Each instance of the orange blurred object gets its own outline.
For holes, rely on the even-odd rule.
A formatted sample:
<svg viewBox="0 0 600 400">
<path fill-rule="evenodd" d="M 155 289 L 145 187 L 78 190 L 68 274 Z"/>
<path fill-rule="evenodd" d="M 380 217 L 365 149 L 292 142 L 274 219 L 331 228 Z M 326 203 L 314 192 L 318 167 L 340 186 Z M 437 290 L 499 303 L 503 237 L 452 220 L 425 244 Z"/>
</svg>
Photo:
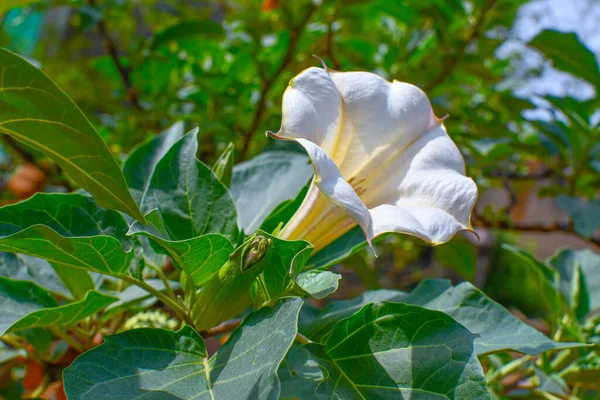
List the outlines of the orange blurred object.
<svg viewBox="0 0 600 400">
<path fill-rule="evenodd" d="M 48 400 L 67 400 L 62 381 L 57 381 L 50 383 L 46 389 L 40 397 L 41 399 Z"/>
<path fill-rule="evenodd" d="M 277 8 L 280 8 L 281 6 L 278 0 L 264 0 L 262 5 L 261 7 L 261 11 L 266 12 L 270 11 Z"/>
<path fill-rule="evenodd" d="M 44 187 L 47 177 L 46 173 L 32 163 L 27 163 L 17 168 L 7 184 L 6 189 L 14 195 L 19 201 L 30 197 Z"/>
<path fill-rule="evenodd" d="M 39 388 L 43 384 L 44 380 L 44 369 L 38 361 L 29 359 L 27 362 L 25 370 L 25 375 L 22 382 L 23 387 L 26 392 L 32 392 Z"/>
</svg>

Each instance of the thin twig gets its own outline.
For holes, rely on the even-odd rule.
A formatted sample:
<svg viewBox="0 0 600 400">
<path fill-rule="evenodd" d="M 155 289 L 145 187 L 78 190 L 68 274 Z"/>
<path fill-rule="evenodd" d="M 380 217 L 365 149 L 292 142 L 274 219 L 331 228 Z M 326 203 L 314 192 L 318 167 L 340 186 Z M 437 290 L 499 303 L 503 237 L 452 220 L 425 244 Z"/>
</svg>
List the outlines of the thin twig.
<svg viewBox="0 0 600 400">
<path fill-rule="evenodd" d="M 492 221 L 481 215 L 475 215 L 475 225 L 481 227 L 491 229 L 497 229 L 510 231 L 527 232 L 538 232 L 542 233 L 561 232 L 570 234 L 578 237 L 583 240 L 584 240 L 593 245 L 600 247 L 600 238 L 594 237 L 586 237 L 577 232 L 572 224 L 559 223 L 557 222 L 550 225 L 532 224 L 513 223 L 505 221 Z"/>
<path fill-rule="evenodd" d="M 53 334 L 66 342 L 74 349 L 78 352 L 81 353 L 85 352 L 85 348 L 83 344 L 82 344 L 67 333 L 63 331 L 59 328 L 55 326 L 49 326 L 49 329 Z"/>
<path fill-rule="evenodd" d="M 117 70 L 121 79 L 126 92 L 126 96 L 128 100 L 135 109 L 139 111 L 143 110 L 140 104 L 137 91 L 132 85 L 130 77 L 130 69 L 124 66 L 121 62 L 119 58 L 117 45 L 110 34 L 103 18 L 97 24 L 99 33 L 104 43 L 105 50 L 106 50 Z M 88 0 L 88 4 L 93 7 L 97 6 L 96 0 Z"/>
<path fill-rule="evenodd" d="M 240 325 L 243 320 L 242 318 L 238 318 L 233 320 L 227 321 L 221 324 L 206 331 L 202 332 L 202 337 L 206 338 L 226 333 L 230 332 L 236 329 Z"/>
<path fill-rule="evenodd" d="M 465 41 L 462 42 L 454 54 L 447 58 L 442 67 L 439 74 L 431 81 L 427 84 L 423 86 L 423 90 L 427 92 L 443 82 L 446 78 L 450 76 L 460 60 L 464 57 L 466 51 L 470 43 L 477 39 L 482 33 L 482 28 L 486 17 L 489 12 L 494 6 L 497 0 L 487 0 L 484 5 L 479 15 L 472 26 L 470 31 Z"/>
<path fill-rule="evenodd" d="M 291 30 L 290 35 L 290 41 L 287 47 L 286 52 L 278 68 L 272 77 L 263 80 L 260 96 L 254 116 L 247 130 L 242 133 L 244 139 L 238 160 L 242 161 L 246 159 L 252 139 L 262 120 L 266 107 L 267 97 L 275 82 L 293 60 L 296 49 L 303 30 L 316 10 L 316 6 L 312 6 L 299 25 Z"/>
</svg>

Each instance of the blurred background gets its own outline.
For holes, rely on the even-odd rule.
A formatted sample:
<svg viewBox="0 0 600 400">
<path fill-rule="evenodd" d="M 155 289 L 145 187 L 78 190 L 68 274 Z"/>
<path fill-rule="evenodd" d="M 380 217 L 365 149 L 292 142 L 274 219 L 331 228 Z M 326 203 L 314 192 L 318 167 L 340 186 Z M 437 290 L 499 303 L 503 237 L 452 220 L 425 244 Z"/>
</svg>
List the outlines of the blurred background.
<svg viewBox="0 0 600 400">
<path fill-rule="evenodd" d="M 379 259 L 362 249 L 335 269 L 346 274 L 337 297 L 347 297 L 372 287 L 410 288 L 426 277 L 448 277 L 454 281 L 470 280 L 498 300 L 533 317 L 544 313 L 543 306 L 530 299 L 539 295 L 536 272 L 521 266 L 528 258 L 513 250 L 515 245 L 542 261 L 565 246 L 598 254 L 600 247 L 600 113 L 598 56 L 600 52 L 600 2 L 593 0 L 227 0 L 152 0 L 6 1 L 0 2 L 0 45 L 20 54 L 46 72 L 85 112 L 118 159 L 124 159 L 131 149 L 179 120 L 200 128 L 200 159 L 210 165 L 230 141 L 236 145 L 236 163 L 273 150 L 301 151 L 290 144 L 274 142 L 263 135 L 266 130 L 278 130 L 281 118 L 281 96 L 291 78 L 307 67 L 321 65 L 312 55 L 320 56 L 330 68 L 343 71 L 363 70 L 420 86 L 429 95 L 438 116 L 449 115 L 445 126 L 465 157 L 468 173 L 480 187 L 480 198 L 472 220 L 480 238 L 460 234 L 451 242 L 433 249 L 408 236 L 390 236 L 378 242 Z M 24 199 L 39 191 L 71 191 L 77 188 L 50 160 L 4 135 L 0 137 L 0 203 L 7 204 Z"/>
</svg>

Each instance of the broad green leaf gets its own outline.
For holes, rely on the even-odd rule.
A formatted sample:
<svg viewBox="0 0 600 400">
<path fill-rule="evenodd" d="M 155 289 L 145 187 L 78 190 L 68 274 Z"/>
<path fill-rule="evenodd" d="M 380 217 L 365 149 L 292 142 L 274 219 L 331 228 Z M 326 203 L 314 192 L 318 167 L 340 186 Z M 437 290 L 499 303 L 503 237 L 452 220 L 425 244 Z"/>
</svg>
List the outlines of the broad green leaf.
<svg viewBox="0 0 600 400">
<path fill-rule="evenodd" d="M 477 337 L 446 314 L 407 304 L 382 302 L 366 305 L 352 316 L 337 323 L 321 344 L 309 344 L 303 347 L 310 351 L 324 370 L 325 380 L 317 386 L 316 397 L 320 399 L 377 399 L 382 398 L 489 399 L 482 368 L 474 351 L 474 341 Z"/>
<path fill-rule="evenodd" d="M 304 154 L 284 151 L 265 152 L 248 161 L 239 164 L 234 167 L 231 186 L 231 192 L 238 210 L 239 226 L 247 233 L 253 233 L 280 203 L 295 198 L 313 175 L 313 169 L 308 159 Z"/>
<path fill-rule="evenodd" d="M 558 273 L 553 269 L 536 260 L 533 256 L 511 245 L 502 245 L 496 251 L 484 291 L 492 298 L 506 306 L 516 306 L 528 316 L 540 316 L 552 321 L 565 310 L 564 299 L 557 287 L 558 279 Z"/>
<path fill-rule="evenodd" d="M 59 276 L 50 264 L 45 260 L 21 254 L 17 254 L 0 252 L 0 276 L 16 280 L 32 282 L 46 289 L 51 292 L 67 298 L 71 297 L 71 294 L 64 284 Z"/>
<path fill-rule="evenodd" d="M 475 246 L 467 239 L 463 235 L 458 235 L 449 242 L 435 247 L 434 250 L 434 257 L 437 262 L 445 267 L 450 269 L 458 274 L 463 278 L 472 282 L 475 278 L 477 254 Z"/>
<path fill-rule="evenodd" d="M 231 183 L 235 145 L 230 142 L 223 152 L 215 162 L 212 168 L 212 170 L 217 178 L 227 187 L 230 187 Z"/>
<path fill-rule="evenodd" d="M 271 251 L 264 257 L 269 257 L 264 270 L 253 287 L 253 297 L 255 305 L 271 304 L 280 297 L 287 295 L 298 295 L 316 298 L 323 298 L 337 290 L 340 275 L 326 271 L 303 271 L 307 261 L 313 251 L 313 246 L 304 240 L 290 241 L 283 240 L 259 230 L 258 232 L 271 240 Z"/>
<path fill-rule="evenodd" d="M 28 314 L 10 326 L 7 332 L 15 332 L 25 329 L 47 327 L 71 326 L 84 319 L 97 313 L 112 303 L 116 302 L 117 298 L 94 291 L 90 291 L 83 300 L 56 307 L 39 309 Z"/>
<path fill-rule="evenodd" d="M 20 253 L 45 259 L 56 265 L 115 275 L 125 273 L 130 264 L 133 252 L 124 250 L 123 244 L 129 244 L 129 238 L 124 236 L 127 226 L 123 218 L 118 212 L 99 208 L 90 197 L 77 194 L 38 194 L 25 201 L 0 208 L 0 251 Z"/>
<path fill-rule="evenodd" d="M 548 261 L 560 274 L 560 287 L 565 297 L 570 298 L 573 296 L 573 279 L 575 275 L 576 268 L 579 267 L 583 276 L 584 287 L 580 289 L 586 292 L 589 296 L 589 306 L 590 310 L 596 310 L 600 308 L 600 277 L 600 256 L 589 249 L 577 250 L 565 249 L 552 256 Z"/>
<path fill-rule="evenodd" d="M 186 39 L 190 39 L 197 40 L 201 37 L 208 37 L 219 38 L 224 36 L 225 32 L 221 24 L 209 19 L 205 19 L 201 20 L 193 20 L 180 22 L 161 31 L 156 34 L 150 43 L 149 48 L 155 49 L 172 41 L 176 42 Z"/>
<path fill-rule="evenodd" d="M 75 299 L 83 299 L 89 291 L 96 288 L 96 283 L 87 271 L 73 268 L 60 264 L 54 264 L 52 267 L 64 285 Z M 45 287 L 42 283 L 41 285 Z"/>
<path fill-rule="evenodd" d="M 576 33 L 566 33 L 553 30 L 544 30 L 535 37 L 529 44 L 544 54 L 547 58 L 551 60 L 556 68 L 582 78 L 596 86 L 600 86 L 600 69 L 595 54 L 580 41 Z"/>
<path fill-rule="evenodd" d="M 281 385 L 281 390 L 280 399 L 285 400 L 310 400 L 314 399 L 314 394 L 319 382 L 323 380 L 324 376 L 318 364 L 305 349 L 298 345 L 293 345 L 278 369 L 278 375 Z"/>
<path fill-rule="evenodd" d="M 4 335 L 11 326 L 22 318 L 33 312 L 43 309 L 58 306 L 56 300 L 44 290 L 38 286 L 30 282 L 11 280 L 0 276 L 0 336 Z"/>
<path fill-rule="evenodd" d="M 557 205 L 566 213 L 570 216 L 574 223 L 574 227 L 577 232 L 585 237 L 590 238 L 600 227 L 600 200 L 584 200 L 562 195 L 555 199 Z"/>
<path fill-rule="evenodd" d="M 138 309 L 144 309 L 149 307 L 156 303 L 159 300 L 157 298 L 138 286 L 134 285 L 130 285 L 121 292 L 114 293 L 110 292 L 110 294 L 119 299 L 107 306 L 102 316 L 103 320 L 109 320 L 119 313 L 126 310 L 134 312 Z M 145 283 L 160 291 L 164 291 L 166 287 L 164 283 L 161 279 L 146 279 Z M 175 290 L 179 288 L 179 282 L 170 281 L 171 287 Z"/>
<path fill-rule="evenodd" d="M 211 400 L 232 398 L 239 399 L 278 399 L 280 390 L 277 369 L 292 344 L 297 332 L 297 320 L 302 301 L 297 298 L 281 299 L 274 308 L 264 308 L 249 315 L 233 333 L 225 344 L 209 359 L 204 342 L 199 334 L 188 325 L 177 332 L 158 329 L 138 329 L 107 337 L 102 345 L 81 355 L 63 374 L 66 394 L 70 400 L 94 398 L 98 400 L 120 398 L 133 400 L 142 398 Z"/>
<path fill-rule="evenodd" d="M 119 166 L 107 146 L 81 111 L 69 97 L 47 76 L 28 62 L 10 51 L 0 49 L 0 69 L 2 78 L 0 82 L 0 132 L 7 134 L 52 158 L 76 182 L 91 194 L 101 206 L 125 212 L 140 221 L 144 221 L 143 215 L 131 195 Z"/>
<path fill-rule="evenodd" d="M 131 230 L 138 232 L 145 231 L 155 235 L 159 231 L 161 239 L 173 241 L 187 240 L 209 233 L 220 233 L 235 243 L 238 236 L 236 209 L 228 189 L 220 182 L 209 168 L 196 159 L 198 129 L 194 129 L 174 144 L 156 165 L 141 202 L 141 208 L 145 211 L 157 209 L 152 220 L 154 227 L 135 222 Z"/>
<path fill-rule="evenodd" d="M 382 301 L 411 304 L 442 312 L 450 316 L 479 337 L 475 339 L 475 350 L 478 355 L 510 350 L 532 355 L 551 350 L 581 346 L 586 344 L 556 342 L 548 338 L 540 332 L 520 320 L 499 304 L 489 298 L 472 284 L 465 282 L 453 287 L 446 280 L 424 280 L 410 293 L 391 290 L 383 290 L 367 291 L 355 299 L 332 302 L 319 314 L 303 319 L 302 331 L 311 338 L 317 339 L 325 335 L 337 321 L 347 317 L 365 305 L 374 302 Z"/>
<path fill-rule="evenodd" d="M 157 229 L 152 231 L 152 227 L 143 227 L 144 231 L 137 231 L 136 229 L 142 226 L 135 223 L 130 232 L 131 234 L 142 235 L 146 236 L 160 247 L 164 253 L 170 256 L 175 266 L 185 272 L 193 281 L 196 286 L 199 287 L 208 281 L 213 274 L 228 260 L 229 256 L 234 250 L 233 246 L 227 238 L 218 234 L 206 234 L 191 239 L 175 241 L 162 239 L 169 234 L 165 231 L 161 234 Z M 156 210 L 146 215 L 148 221 L 156 226 L 162 225 Z"/>
<path fill-rule="evenodd" d="M 312 256 L 308 262 L 311 267 L 325 269 L 347 258 L 366 247 L 367 245 L 364 234 L 361 229 L 357 226 Z"/>
<path fill-rule="evenodd" d="M 141 144 L 132 151 L 123 166 L 123 173 L 134 199 L 140 204 L 144 193 L 149 185 L 150 179 L 158 163 L 173 145 L 184 136 L 184 129 L 185 127 L 183 122 L 177 122 L 160 134 Z"/>
</svg>

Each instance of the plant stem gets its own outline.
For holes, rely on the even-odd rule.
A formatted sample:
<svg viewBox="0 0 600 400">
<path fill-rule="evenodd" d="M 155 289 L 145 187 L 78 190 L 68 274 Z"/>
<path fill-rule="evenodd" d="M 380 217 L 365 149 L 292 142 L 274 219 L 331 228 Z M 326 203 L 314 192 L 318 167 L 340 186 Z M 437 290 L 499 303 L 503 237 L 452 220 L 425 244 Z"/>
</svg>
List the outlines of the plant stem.
<svg viewBox="0 0 600 400">
<path fill-rule="evenodd" d="M 529 362 L 533 359 L 533 356 L 525 356 L 512 361 L 501 368 L 497 370 L 494 374 L 487 379 L 488 384 L 495 382 L 516 371 L 525 364 Z"/>
<path fill-rule="evenodd" d="M 313 343 L 310 339 L 298 332 L 295 338 L 295 341 L 303 345 L 311 343 Z"/>
<path fill-rule="evenodd" d="M 175 312 L 180 319 L 191 325 L 193 325 L 186 310 L 182 307 L 174 300 L 167 295 L 149 285 L 143 281 L 139 280 L 128 275 L 117 275 L 114 276 L 135 285 L 145 290 L 156 297 Z"/>
<path fill-rule="evenodd" d="M 252 139 L 261 121 L 266 108 L 267 97 L 274 83 L 292 61 L 302 32 L 310 20 L 317 7 L 311 6 L 301 22 L 297 27 L 291 29 L 290 35 L 291 37 L 282 61 L 274 75 L 269 78 L 263 79 L 262 89 L 254 117 L 247 130 L 243 132 L 244 140 L 239 155 L 239 161 L 246 160 Z M 261 70 L 260 65 L 258 70 Z"/>
<path fill-rule="evenodd" d="M 82 329 L 77 326 L 72 326 L 70 329 L 76 334 L 85 342 L 85 347 L 90 348 L 94 347 L 89 333 Z"/>
<path fill-rule="evenodd" d="M 169 281 L 162 268 L 157 266 L 149 265 L 151 269 L 155 270 L 165 286 L 167 295 L 172 299 L 175 300 L 176 296 L 169 282 Z"/>
<path fill-rule="evenodd" d="M 202 337 L 206 338 L 233 331 L 240 325 L 243 320 L 242 318 L 236 319 L 224 322 L 221 324 L 206 331 L 202 332 Z"/>
<path fill-rule="evenodd" d="M 49 329 L 54 335 L 60 338 L 69 344 L 74 349 L 80 353 L 84 353 L 86 349 L 85 348 L 81 343 L 76 340 L 71 336 L 57 327 L 53 326 L 50 326 Z"/>
</svg>

